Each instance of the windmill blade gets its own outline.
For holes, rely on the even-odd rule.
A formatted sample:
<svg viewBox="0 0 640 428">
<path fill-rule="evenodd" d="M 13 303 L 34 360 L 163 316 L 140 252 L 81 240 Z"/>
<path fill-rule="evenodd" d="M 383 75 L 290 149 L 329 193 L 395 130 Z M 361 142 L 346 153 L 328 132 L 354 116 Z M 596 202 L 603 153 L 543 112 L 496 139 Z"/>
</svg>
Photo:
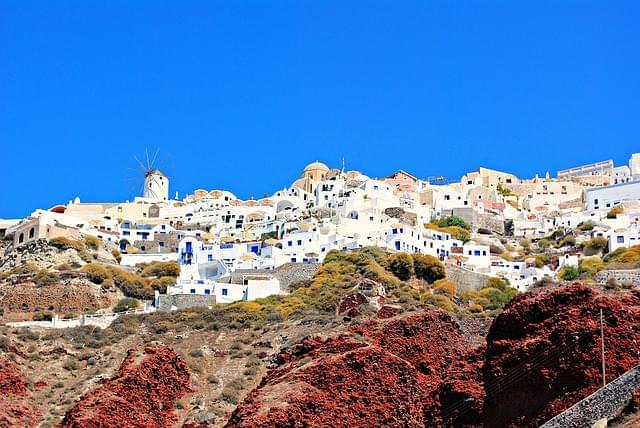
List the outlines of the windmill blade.
<svg viewBox="0 0 640 428">
<path fill-rule="evenodd" d="M 150 171 L 151 169 L 149 162 L 149 157 L 147 148 L 145 146 L 145 153 L 147 164 L 147 171 Z"/>
<path fill-rule="evenodd" d="M 148 170 L 140 160 L 134 155 L 133 157 L 138 163 L 141 168 L 145 173 L 149 171 Z"/>
<path fill-rule="evenodd" d="M 150 169 L 152 169 L 155 163 L 157 156 L 159 152 L 159 148 L 157 148 L 154 155 L 150 165 Z"/>
</svg>

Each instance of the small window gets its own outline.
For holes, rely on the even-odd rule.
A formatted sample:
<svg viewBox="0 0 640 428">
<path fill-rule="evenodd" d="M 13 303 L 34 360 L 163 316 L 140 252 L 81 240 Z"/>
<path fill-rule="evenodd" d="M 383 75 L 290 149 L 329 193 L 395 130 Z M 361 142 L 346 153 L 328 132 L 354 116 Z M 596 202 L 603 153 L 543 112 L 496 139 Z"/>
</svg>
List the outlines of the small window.
<svg viewBox="0 0 640 428">
<path fill-rule="evenodd" d="M 222 290 L 222 294 L 223 296 L 227 296 L 228 294 L 228 289 L 224 288 Z"/>
<path fill-rule="evenodd" d="M 617 236 L 617 243 L 624 243 L 624 236 Z"/>
<path fill-rule="evenodd" d="M 190 289 L 190 293 L 193 294 L 197 293 L 196 292 L 196 289 Z"/>
<path fill-rule="evenodd" d="M 211 294 L 211 290 L 207 289 L 205 289 L 204 292 L 205 295 L 209 295 Z"/>
</svg>

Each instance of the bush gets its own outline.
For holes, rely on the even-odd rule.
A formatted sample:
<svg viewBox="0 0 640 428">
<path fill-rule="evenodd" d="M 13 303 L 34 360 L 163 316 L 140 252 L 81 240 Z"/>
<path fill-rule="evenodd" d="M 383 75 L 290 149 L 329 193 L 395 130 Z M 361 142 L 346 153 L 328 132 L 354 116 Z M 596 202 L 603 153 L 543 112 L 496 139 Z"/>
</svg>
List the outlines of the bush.
<svg viewBox="0 0 640 428">
<path fill-rule="evenodd" d="M 470 226 L 461 218 L 457 216 L 451 215 L 440 219 L 437 223 L 439 227 L 448 227 L 452 226 L 459 227 L 463 229 L 469 230 Z"/>
<path fill-rule="evenodd" d="M 596 237 L 594 238 L 589 240 L 583 243 L 583 248 L 584 248 L 588 250 L 598 251 L 602 250 L 608 246 L 608 241 L 606 238 L 602 237 Z"/>
<path fill-rule="evenodd" d="M 178 262 L 172 261 L 167 262 L 152 262 L 144 266 L 141 273 L 142 277 L 178 277 L 180 272 L 180 267 Z"/>
<path fill-rule="evenodd" d="M 95 263 L 89 263 L 82 267 L 79 271 L 86 273 L 89 280 L 96 284 L 101 284 L 107 280 L 111 278 L 110 272 L 102 265 Z"/>
<path fill-rule="evenodd" d="M 122 257 L 122 256 L 120 252 L 117 248 L 114 248 L 111 252 L 112 255 L 119 265 L 120 261 L 121 263 Z"/>
<path fill-rule="evenodd" d="M 409 254 L 405 253 L 395 253 L 389 257 L 389 267 L 391 271 L 395 276 L 401 280 L 408 280 L 414 273 L 414 267 L 413 258 Z"/>
<path fill-rule="evenodd" d="M 415 275 L 419 278 L 431 283 L 445 277 L 446 273 L 444 264 L 438 259 L 430 255 L 425 255 L 417 253 L 412 254 Z"/>
<path fill-rule="evenodd" d="M 434 294 L 426 297 L 425 302 L 432 305 L 436 306 L 448 312 L 453 313 L 457 313 L 457 307 L 448 297 L 444 295 Z"/>
<path fill-rule="evenodd" d="M 19 275 L 32 274 L 39 272 L 39 267 L 32 263 L 26 263 L 19 266 L 14 267 L 11 271 L 11 274 Z"/>
<path fill-rule="evenodd" d="M 72 359 L 67 359 L 63 365 L 62 367 L 66 370 L 70 371 L 77 370 L 79 365 L 78 365 L 77 361 L 76 361 Z"/>
<path fill-rule="evenodd" d="M 580 272 L 585 273 L 592 276 L 605 267 L 603 260 L 600 257 L 595 256 L 591 257 L 583 258 L 580 264 Z"/>
<path fill-rule="evenodd" d="M 541 268 L 547 263 L 549 259 L 547 255 L 543 254 L 538 254 L 536 255 L 535 256 L 535 264 L 537 268 Z"/>
<path fill-rule="evenodd" d="M 111 273 L 114 284 L 127 296 L 142 299 L 150 299 L 154 297 L 154 289 L 149 285 L 145 279 L 139 275 L 129 272 L 123 270 L 115 267 L 109 266 L 108 269 Z"/>
<path fill-rule="evenodd" d="M 196 349 L 189 352 L 190 356 L 194 358 L 200 358 L 204 357 L 204 352 L 200 349 Z"/>
<path fill-rule="evenodd" d="M 576 244 L 576 240 L 574 236 L 572 235 L 567 235 L 559 242 L 558 246 L 561 247 L 569 246 L 573 246 Z"/>
<path fill-rule="evenodd" d="M 58 274 L 54 272 L 51 272 L 45 269 L 41 269 L 35 276 L 33 280 L 36 286 L 39 287 L 50 285 L 58 282 L 60 278 Z"/>
<path fill-rule="evenodd" d="M 98 249 L 102 244 L 102 240 L 94 236 L 90 235 L 85 235 L 84 238 L 84 243 L 87 248 L 94 250 L 98 250 Z"/>
<path fill-rule="evenodd" d="M 577 228 L 581 231 L 590 231 L 594 229 L 595 225 L 593 222 L 589 221 L 585 222 L 583 222 L 578 225 Z"/>
<path fill-rule="evenodd" d="M 543 238 L 538 241 L 538 247 L 544 249 L 551 247 L 552 243 L 552 241 L 546 238 Z"/>
<path fill-rule="evenodd" d="M 85 246 L 82 242 L 64 237 L 55 237 L 57 238 L 52 238 L 49 242 L 50 245 L 60 250 L 73 249 L 79 251 L 85 250 Z"/>
<path fill-rule="evenodd" d="M 167 288 L 176 284 L 176 277 L 164 276 L 166 277 L 155 278 L 150 281 L 149 284 L 152 289 L 157 290 L 161 293 L 166 293 Z"/>
<path fill-rule="evenodd" d="M 53 313 L 49 311 L 36 311 L 33 316 L 33 321 L 51 321 L 53 318 Z"/>
<path fill-rule="evenodd" d="M 140 307 L 140 303 L 137 299 L 133 298 L 124 298 L 118 301 L 118 302 L 113 309 L 113 312 L 125 312 L 131 310 L 137 309 Z"/>
<path fill-rule="evenodd" d="M 211 375 L 207 376 L 207 382 L 210 384 L 217 384 L 219 383 L 219 379 L 214 375 Z"/>
<path fill-rule="evenodd" d="M 560 271 L 558 275 L 559 278 L 564 281 L 570 281 L 578 279 L 580 275 L 580 271 L 578 267 L 572 266 L 564 266 Z"/>
<path fill-rule="evenodd" d="M 623 211 L 624 211 L 622 207 L 618 206 L 613 208 L 607 213 L 606 217 L 609 219 L 613 219 L 617 218 L 618 215 L 623 213 Z"/>
<path fill-rule="evenodd" d="M 434 289 L 437 293 L 452 296 L 456 294 L 456 285 L 453 281 L 446 279 L 440 279 L 434 282 Z"/>
</svg>

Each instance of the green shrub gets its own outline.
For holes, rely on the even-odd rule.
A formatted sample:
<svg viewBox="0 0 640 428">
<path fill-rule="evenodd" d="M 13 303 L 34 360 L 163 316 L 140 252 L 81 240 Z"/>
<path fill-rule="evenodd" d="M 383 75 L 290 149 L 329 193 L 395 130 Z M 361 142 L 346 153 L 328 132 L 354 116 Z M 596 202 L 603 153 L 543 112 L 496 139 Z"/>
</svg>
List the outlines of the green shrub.
<svg viewBox="0 0 640 428">
<path fill-rule="evenodd" d="M 456 285 L 453 281 L 446 279 L 440 279 L 434 282 L 434 288 L 435 291 L 440 294 L 444 294 L 448 296 L 454 296 L 456 293 Z"/>
<path fill-rule="evenodd" d="M 177 261 L 169 261 L 167 262 L 152 262 L 144 266 L 140 274 L 144 277 L 178 277 L 180 272 L 180 267 Z"/>
<path fill-rule="evenodd" d="M 558 277 L 562 280 L 566 281 L 570 281 L 578 279 L 580 275 L 580 271 L 578 267 L 572 266 L 566 266 L 562 268 L 558 274 Z"/>
<path fill-rule="evenodd" d="M 440 227 L 449 227 L 453 226 L 455 227 L 459 227 L 463 229 L 470 230 L 470 226 L 461 218 L 457 216 L 452 215 L 443 218 L 438 221 L 437 225 Z"/>
<path fill-rule="evenodd" d="M 52 238 L 49 242 L 50 245 L 60 250 L 73 249 L 79 251 L 85 250 L 85 246 L 82 242 L 64 237 L 55 237 L 57 238 Z"/>
<path fill-rule="evenodd" d="M 544 249 L 551 247 L 552 243 L 553 242 L 549 239 L 547 238 L 543 238 L 538 241 L 538 247 Z"/>
<path fill-rule="evenodd" d="M 32 263 L 26 263 L 15 267 L 11 270 L 11 274 L 19 275 L 32 274 L 39 272 L 39 267 Z"/>
<path fill-rule="evenodd" d="M 558 246 L 561 247 L 569 246 L 573 246 L 576 244 L 576 240 L 574 236 L 572 235 L 567 235 L 559 242 Z"/>
<path fill-rule="evenodd" d="M 137 309 L 140 307 L 140 303 L 137 299 L 133 298 L 122 298 L 124 299 L 120 299 L 113 309 L 113 312 L 125 312 L 131 310 Z"/>
<path fill-rule="evenodd" d="M 166 293 L 167 288 L 176 284 L 176 277 L 166 276 L 165 277 L 155 278 L 150 281 L 149 284 L 152 289 L 157 290 L 161 293 Z"/>
<path fill-rule="evenodd" d="M 593 222 L 589 221 L 585 222 L 583 222 L 578 225 L 577 228 L 581 231 L 590 231 L 594 229 L 595 225 Z"/>
<path fill-rule="evenodd" d="M 111 273 L 102 265 L 95 263 L 89 263 L 82 267 L 79 271 L 86 273 L 89 280 L 96 284 L 102 284 L 107 280 L 111 278 Z"/>
<path fill-rule="evenodd" d="M 121 252 L 116 248 L 114 248 L 111 252 L 112 256 L 114 257 L 118 264 L 121 262 L 122 258 Z"/>
<path fill-rule="evenodd" d="M 133 273 L 111 266 L 107 267 L 111 273 L 114 284 L 127 296 L 142 299 L 150 299 L 154 297 L 154 290 L 148 283 L 145 278 Z"/>
<path fill-rule="evenodd" d="M 388 258 L 389 268 L 394 275 L 401 280 L 408 280 L 414 273 L 414 267 L 413 258 L 409 254 L 402 252 L 398 253 L 395 253 Z"/>
<path fill-rule="evenodd" d="M 45 269 L 41 269 L 34 277 L 34 282 L 37 287 L 41 287 L 53 284 L 59 281 L 61 279 L 57 273 L 49 271 Z"/>
<path fill-rule="evenodd" d="M 102 240 L 94 236 L 90 235 L 85 235 L 84 238 L 84 243 L 87 248 L 94 250 L 98 250 L 98 249 L 102 244 Z"/>
<path fill-rule="evenodd" d="M 592 257 L 587 257 L 582 259 L 580 263 L 580 272 L 585 273 L 592 276 L 596 274 L 600 270 L 604 269 L 605 265 L 603 261 L 600 257 L 594 256 Z"/>
<path fill-rule="evenodd" d="M 444 264 L 438 259 L 430 255 L 425 255 L 417 253 L 412 254 L 413 260 L 413 264 L 416 277 L 417 277 L 431 283 L 445 277 L 446 273 Z"/>
<path fill-rule="evenodd" d="M 425 302 L 431 304 L 451 313 L 455 313 L 458 311 L 457 307 L 447 296 L 438 294 L 434 294 L 426 297 Z"/>
<path fill-rule="evenodd" d="M 618 215 L 623 213 L 623 211 L 624 211 L 622 207 L 618 206 L 613 208 L 608 212 L 606 217 L 609 219 L 613 219 L 617 218 Z"/>
<path fill-rule="evenodd" d="M 608 244 L 608 240 L 603 237 L 596 237 L 586 241 L 582 245 L 584 249 L 590 252 L 598 252 L 607 248 Z"/>
</svg>

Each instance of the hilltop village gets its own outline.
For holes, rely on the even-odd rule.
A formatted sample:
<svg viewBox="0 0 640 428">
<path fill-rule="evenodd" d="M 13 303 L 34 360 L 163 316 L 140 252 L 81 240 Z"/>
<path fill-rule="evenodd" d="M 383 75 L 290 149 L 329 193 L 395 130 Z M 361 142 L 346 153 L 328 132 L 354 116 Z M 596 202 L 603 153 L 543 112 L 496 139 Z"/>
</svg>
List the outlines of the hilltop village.
<svg viewBox="0 0 640 428">
<path fill-rule="evenodd" d="M 596 272 L 603 262 L 594 254 L 640 245 L 640 153 L 634 153 L 626 165 L 616 166 L 609 160 L 559 171 L 555 177 L 520 178 L 507 172 L 483 168 L 465 174 L 458 182 L 444 183 L 442 179 L 425 180 L 401 170 L 383 178 L 371 178 L 358 171 L 331 168 L 320 162 L 310 163 L 290 186 L 261 199 L 240 200 L 230 191 L 198 189 L 180 200 L 170 198 L 170 180 L 158 169 L 150 169 L 145 173 L 143 195 L 123 203 L 85 203 L 77 199 L 48 209 L 38 209 L 25 219 L 1 221 L 0 231 L 5 237 L 5 255 L 36 241 L 82 240 L 88 236 L 100 239 L 122 267 L 154 262 L 178 262 L 181 270 L 176 280 L 156 295 L 152 306 L 175 309 L 189 306 L 250 300 L 287 292 L 278 273 L 292 264 L 319 265 L 331 250 L 347 251 L 374 246 L 390 252 L 417 253 L 432 256 L 446 265 L 447 275 L 461 289 L 476 289 L 490 277 L 502 278 L 521 293 L 545 278 L 575 279 L 584 271 Z M 534 247 L 545 251 L 529 251 Z"/>
<path fill-rule="evenodd" d="M 590 426 L 603 418 L 623 426 L 638 426 L 640 410 L 640 154 L 635 153 L 623 167 L 603 161 L 529 179 L 482 167 L 452 183 L 441 178 L 421 179 L 403 170 L 378 179 L 313 161 L 290 186 L 261 199 L 241 200 L 229 191 L 198 189 L 181 199 L 171 197 L 169 178 L 156 168 L 145 168 L 144 191 L 131 202 L 89 203 L 76 200 L 33 212 L 26 218 L 0 222 L 0 426 L 83 427 L 223 427 L 337 426 L 468 427 Z"/>
</svg>

